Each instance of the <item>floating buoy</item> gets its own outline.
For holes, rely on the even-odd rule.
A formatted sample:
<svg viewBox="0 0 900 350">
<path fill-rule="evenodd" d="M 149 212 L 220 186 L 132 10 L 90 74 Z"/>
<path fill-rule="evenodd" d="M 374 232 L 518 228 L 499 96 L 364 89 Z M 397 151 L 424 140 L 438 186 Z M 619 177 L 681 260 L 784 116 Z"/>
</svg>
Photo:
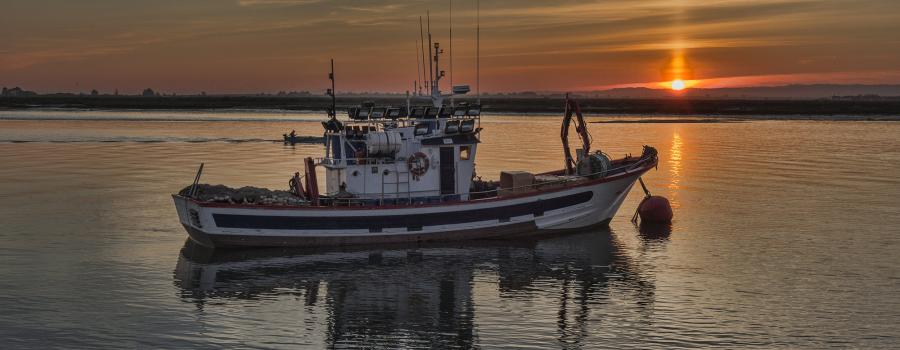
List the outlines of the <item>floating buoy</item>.
<svg viewBox="0 0 900 350">
<path fill-rule="evenodd" d="M 645 222 L 664 223 L 671 222 L 673 217 L 673 211 L 670 202 L 665 197 L 657 196 L 649 196 L 642 201 L 638 208 L 638 213 L 642 221 Z"/>
<path fill-rule="evenodd" d="M 632 222 L 637 223 L 638 216 L 640 216 L 642 223 L 670 223 L 673 218 L 673 211 L 669 200 L 664 197 L 651 195 L 641 177 L 639 179 L 640 184 L 645 192 L 646 196 L 640 203 L 632 219 Z"/>
</svg>

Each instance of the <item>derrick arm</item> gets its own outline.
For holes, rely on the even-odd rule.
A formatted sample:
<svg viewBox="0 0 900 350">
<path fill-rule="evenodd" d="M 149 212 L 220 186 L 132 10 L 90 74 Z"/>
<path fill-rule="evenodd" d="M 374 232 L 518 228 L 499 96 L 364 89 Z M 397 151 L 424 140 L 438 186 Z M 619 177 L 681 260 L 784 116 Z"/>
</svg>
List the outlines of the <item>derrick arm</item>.
<svg viewBox="0 0 900 350">
<path fill-rule="evenodd" d="M 565 114 L 563 119 L 560 133 L 565 159 L 565 164 L 566 174 L 571 174 L 575 173 L 576 160 L 572 158 L 568 140 L 569 126 L 572 122 L 574 114 L 576 125 L 576 131 L 582 141 L 582 146 L 585 154 L 589 153 L 591 142 L 592 141 L 578 103 L 574 99 L 570 99 L 567 93 L 566 98 Z"/>
</svg>

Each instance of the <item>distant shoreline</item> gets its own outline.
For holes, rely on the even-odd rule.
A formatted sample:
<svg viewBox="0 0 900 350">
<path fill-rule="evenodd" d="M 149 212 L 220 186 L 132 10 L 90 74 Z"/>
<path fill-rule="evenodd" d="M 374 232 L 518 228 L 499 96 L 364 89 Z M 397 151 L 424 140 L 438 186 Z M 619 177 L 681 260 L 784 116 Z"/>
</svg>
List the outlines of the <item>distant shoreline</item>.
<svg viewBox="0 0 900 350">
<path fill-rule="evenodd" d="M 709 119 L 711 118 L 703 119 L 660 119 L 650 118 L 648 119 L 643 119 L 615 120 L 595 121 L 589 122 L 596 124 L 696 124 L 719 123 L 739 123 L 747 120 L 741 119 Z"/>
<path fill-rule="evenodd" d="M 590 115 L 693 116 L 750 116 L 773 117 L 777 119 L 809 119 L 805 117 L 830 117 L 826 119 L 855 119 L 891 120 L 900 119 L 900 101 L 855 101 L 823 99 L 819 100 L 753 100 L 731 99 L 641 99 L 579 98 L 579 103 L 583 112 Z M 36 96 L 0 97 L 0 110 L 39 110 L 43 109 L 102 110 L 195 110 L 210 111 L 239 109 L 324 112 L 330 105 L 330 99 L 323 97 L 229 96 L 173 96 L 151 97 L 127 96 L 66 96 L 40 95 Z M 555 97 L 507 98 L 493 97 L 482 98 L 483 110 L 487 113 L 545 114 L 559 114 L 563 112 L 564 99 Z M 382 105 L 406 105 L 405 97 L 355 97 L 339 97 L 337 103 L 339 111 L 369 101 Z M 474 103 L 474 99 L 466 97 L 455 101 Z M 417 104 L 424 104 L 428 101 L 420 100 Z"/>
</svg>

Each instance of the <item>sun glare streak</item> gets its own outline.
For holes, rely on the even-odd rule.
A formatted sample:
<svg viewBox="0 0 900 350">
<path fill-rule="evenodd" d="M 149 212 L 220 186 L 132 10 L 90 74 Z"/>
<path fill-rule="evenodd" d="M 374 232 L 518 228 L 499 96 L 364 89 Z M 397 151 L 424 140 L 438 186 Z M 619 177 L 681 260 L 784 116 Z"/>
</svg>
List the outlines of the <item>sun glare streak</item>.
<svg viewBox="0 0 900 350">
<path fill-rule="evenodd" d="M 669 152 L 669 157 L 668 161 L 669 169 L 670 181 L 667 187 L 669 191 L 669 198 L 673 207 L 676 208 L 680 207 L 678 200 L 677 194 L 680 189 L 680 183 L 683 165 L 682 163 L 683 141 L 677 129 L 673 134 L 672 141 Z"/>
<path fill-rule="evenodd" d="M 662 80 L 656 84 L 659 88 L 669 89 L 675 92 L 679 92 L 692 87 L 699 82 L 693 79 L 693 71 L 687 61 L 684 49 L 674 49 L 661 72 L 661 76 Z"/>
<path fill-rule="evenodd" d="M 697 80 L 692 80 L 693 76 L 693 72 L 688 63 L 685 53 L 683 49 L 677 49 L 672 52 L 672 56 L 667 62 L 661 73 L 662 77 L 661 85 L 666 88 L 676 91 L 681 91 L 696 84 Z"/>
</svg>

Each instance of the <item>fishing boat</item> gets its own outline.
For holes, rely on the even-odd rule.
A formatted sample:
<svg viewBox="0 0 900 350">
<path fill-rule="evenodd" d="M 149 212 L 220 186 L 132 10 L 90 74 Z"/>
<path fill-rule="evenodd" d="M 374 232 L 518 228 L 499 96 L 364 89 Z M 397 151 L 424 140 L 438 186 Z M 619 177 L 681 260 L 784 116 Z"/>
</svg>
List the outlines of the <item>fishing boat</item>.
<svg viewBox="0 0 900 350">
<path fill-rule="evenodd" d="M 563 149 L 561 170 L 536 174 L 524 171 L 503 171 L 499 181 L 485 181 L 475 177 L 475 161 L 481 133 L 481 104 L 452 103 L 452 97 L 466 94 L 471 89 L 467 85 L 453 86 L 450 94 L 442 94 L 439 84 L 445 72 L 438 70 L 440 47 L 436 44 L 429 76 L 430 95 L 421 95 L 428 103 L 417 105 L 408 98 L 405 106 L 379 106 L 369 103 L 348 109 L 347 118 L 341 122 L 336 115 L 333 62 L 330 76 L 332 105 L 324 122 L 324 157 L 303 159 L 304 174 L 295 173 L 290 180 L 290 190 L 261 193 L 230 192 L 223 194 L 198 183 L 203 165 L 192 184 L 173 196 L 180 221 L 193 241 L 210 247 L 327 246 L 445 241 L 475 239 L 503 239 L 568 231 L 606 225 L 613 217 L 640 176 L 657 165 L 657 151 L 645 145 L 640 156 L 613 159 L 601 151 L 591 151 L 591 139 L 577 101 L 566 96 L 561 131 Z M 573 157 L 568 140 L 570 126 L 573 122 L 582 143 Z M 316 170 L 319 166 L 325 169 L 324 191 L 320 193 Z"/>
<path fill-rule="evenodd" d="M 300 142 L 301 141 L 300 136 L 296 135 L 292 130 L 292 133 L 288 134 L 287 133 L 282 135 L 283 137 L 283 143 L 287 145 L 294 145 Z"/>
</svg>

